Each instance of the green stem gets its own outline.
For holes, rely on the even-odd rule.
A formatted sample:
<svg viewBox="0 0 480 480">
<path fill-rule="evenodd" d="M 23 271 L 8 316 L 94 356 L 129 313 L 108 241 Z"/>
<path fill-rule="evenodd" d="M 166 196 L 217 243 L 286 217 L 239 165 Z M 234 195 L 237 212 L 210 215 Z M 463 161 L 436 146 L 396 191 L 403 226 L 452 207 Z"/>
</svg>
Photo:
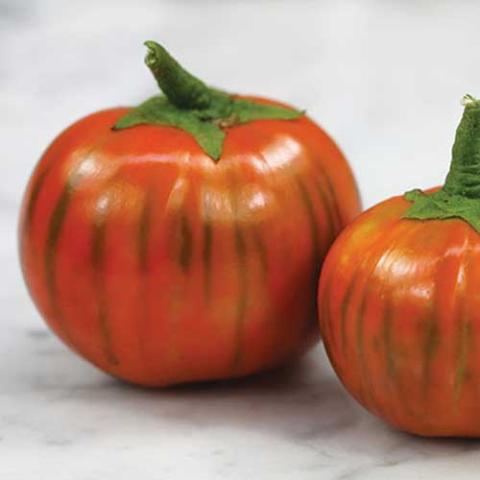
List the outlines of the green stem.
<svg viewBox="0 0 480 480">
<path fill-rule="evenodd" d="M 443 189 L 448 194 L 461 196 L 473 199 L 480 199 L 480 101 L 469 95 L 465 95 L 464 102 L 465 108 L 464 113 L 456 132 L 455 141 L 452 150 L 452 159 L 450 167 Z"/>
<path fill-rule="evenodd" d="M 219 160 L 222 154 L 223 144 L 229 128 L 239 125 L 260 120 L 295 120 L 302 116 L 303 112 L 293 109 L 235 97 L 226 92 L 209 87 L 186 71 L 161 45 L 151 40 L 144 43 L 149 50 L 144 61 L 153 74 L 164 95 L 156 95 L 134 108 L 130 109 L 116 121 L 112 128 L 116 131 L 141 125 L 155 125 L 178 128 L 188 133 L 194 138 L 201 149 L 215 161 Z"/>
<path fill-rule="evenodd" d="M 465 108 L 463 115 L 457 130 L 452 152 L 452 159 L 449 171 L 444 185 L 440 190 L 426 193 L 418 189 L 410 191 L 405 194 L 405 199 L 412 203 L 403 216 L 404 218 L 420 220 L 435 220 L 460 219 L 466 222 L 480 234 L 480 101 L 467 94 L 463 100 Z"/>
<path fill-rule="evenodd" d="M 180 109 L 197 110 L 208 109 L 212 101 L 212 94 L 210 89 L 200 80 L 189 73 L 160 45 L 153 41 L 146 41 L 144 45 L 148 48 L 148 52 L 145 58 L 145 63 L 150 69 L 160 88 L 170 102 Z"/>
</svg>

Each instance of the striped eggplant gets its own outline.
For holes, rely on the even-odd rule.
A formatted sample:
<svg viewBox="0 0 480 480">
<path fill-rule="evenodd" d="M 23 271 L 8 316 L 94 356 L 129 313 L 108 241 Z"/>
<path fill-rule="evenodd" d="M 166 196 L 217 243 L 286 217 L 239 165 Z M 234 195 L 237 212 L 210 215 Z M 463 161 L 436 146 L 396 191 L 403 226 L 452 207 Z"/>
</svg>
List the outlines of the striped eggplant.
<svg viewBox="0 0 480 480">
<path fill-rule="evenodd" d="M 464 114 L 457 131 L 450 170 L 443 187 L 424 191 L 416 190 L 384 201 L 359 216 L 336 240 L 324 263 L 319 290 L 319 319 L 325 346 L 334 369 L 349 392 L 368 410 L 404 431 L 426 436 L 480 436 L 480 118 L 480 102 L 467 95 Z"/>
<path fill-rule="evenodd" d="M 146 386 L 163 386 L 177 383 L 238 377 L 271 368 L 299 355 L 318 338 L 316 319 L 316 290 L 321 262 L 335 236 L 359 211 L 359 199 L 349 165 L 331 139 L 303 113 L 270 100 L 234 96 L 209 88 L 184 70 L 160 45 L 147 41 L 148 52 L 146 60 L 165 96 L 154 97 L 136 108 L 117 108 L 97 112 L 73 124 L 56 138 L 39 161 L 26 190 L 20 221 L 20 251 L 24 276 L 33 300 L 50 327 L 69 347 L 101 369 L 117 377 Z"/>
</svg>

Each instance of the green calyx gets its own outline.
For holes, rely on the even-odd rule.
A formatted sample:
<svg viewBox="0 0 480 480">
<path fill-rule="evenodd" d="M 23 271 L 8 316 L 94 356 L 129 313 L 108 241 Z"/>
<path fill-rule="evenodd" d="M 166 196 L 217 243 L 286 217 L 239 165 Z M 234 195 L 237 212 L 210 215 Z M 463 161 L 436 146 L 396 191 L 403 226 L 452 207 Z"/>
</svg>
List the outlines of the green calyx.
<svg viewBox="0 0 480 480">
<path fill-rule="evenodd" d="M 164 95 L 154 96 L 130 111 L 116 122 L 113 129 L 119 130 L 143 124 L 155 124 L 179 128 L 191 134 L 206 154 L 216 161 L 221 157 L 226 128 L 262 119 L 294 120 L 302 116 L 303 112 L 288 108 L 261 104 L 248 100 L 235 98 L 222 91 L 208 87 L 200 80 L 189 73 L 160 45 L 151 40 L 144 43 L 149 48 L 144 62 L 150 69 Z"/>
<path fill-rule="evenodd" d="M 480 101 L 467 94 L 462 101 L 465 107 L 463 116 L 457 129 L 455 140 L 452 151 L 452 159 L 449 171 L 443 187 L 434 193 L 425 193 L 418 189 L 410 191 L 405 194 L 405 199 L 413 203 L 405 214 L 404 218 L 423 220 L 457 218 L 464 220 L 480 233 Z"/>
</svg>

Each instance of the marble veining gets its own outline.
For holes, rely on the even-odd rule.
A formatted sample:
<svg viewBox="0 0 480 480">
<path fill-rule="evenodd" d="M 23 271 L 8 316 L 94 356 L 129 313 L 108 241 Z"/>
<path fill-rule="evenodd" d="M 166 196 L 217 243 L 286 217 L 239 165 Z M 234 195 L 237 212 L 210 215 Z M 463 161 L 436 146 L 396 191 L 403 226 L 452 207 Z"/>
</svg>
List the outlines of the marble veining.
<svg viewBox="0 0 480 480">
<path fill-rule="evenodd" d="M 143 390 L 115 381 L 73 355 L 47 330 L 31 303 L 21 280 L 16 251 L 16 224 L 20 199 L 29 174 L 42 150 L 61 129 L 77 118 L 101 107 L 137 103 L 155 91 L 155 85 L 142 62 L 142 41 L 150 37 L 165 42 L 192 71 L 213 84 L 240 91 L 271 95 L 307 109 L 339 142 L 355 169 L 366 206 L 415 186 L 439 184 L 447 168 L 454 129 L 461 114 L 460 99 L 465 92 L 480 95 L 480 65 L 473 50 L 479 41 L 479 2 L 421 1 L 416 2 L 384 1 L 222 1 L 90 0 L 63 2 L 52 0 L 0 0 L 0 135 L 2 150 L 0 193 L 0 241 L 2 328 L 0 339 L 0 479 L 114 480 L 161 480 L 330 479 L 334 480 L 475 479 L 479 476 L 480 446 L 477 441 L 425 440 L 392 430 L 359 407 L 346 393 L 333 374 L 321 346 L 289 368 L 244 380 L 160 390 Z"/>
</svg>

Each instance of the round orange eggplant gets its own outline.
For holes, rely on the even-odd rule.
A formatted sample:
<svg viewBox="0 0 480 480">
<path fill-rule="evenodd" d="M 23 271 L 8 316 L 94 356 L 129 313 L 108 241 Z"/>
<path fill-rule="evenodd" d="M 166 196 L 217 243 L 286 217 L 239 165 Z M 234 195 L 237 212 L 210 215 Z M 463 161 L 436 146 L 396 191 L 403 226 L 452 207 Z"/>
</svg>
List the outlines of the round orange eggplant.
<svg viewBox="0 0 480 480">
<path fill-rule="evenodd" d="M 467 95 L 464 115 L 458 128 L 452 154 L 452 164 L 444 186 L 424 193 L 418 189 L 382 202 L 361 215 L 340 235 L 326 258 L 322 272 L 318 299 L 320 324 L 325 346 L 334 369 L 349 392 L 367 409 L 402 430 L 425 436 L 480 436 L 480 194 L 480 102 Z"/>
<path fill-rule="evenodd" d="M 183 69 L 159 44 L 148 42 L 147 62 L 165 96 L 155 96 L 136 108 L 118 108 L 97 112 L 77 122 L 57 137 L 43 155 L 32 176 L 24 198 L 20 224 L 20 252 L 24 276 L 33 300 L 49 325 L 67 345 L 101 369 L 123 379 L 147 386 L 163 386 L 177 383 L 238 377 L 274 367 L 301 353 L 318 338 L 316 319 L 316 288 L 321 263 L 336 234 L 358 213 L 360 206 L 354 179 L 344 156 L 323 130 L 299 111 L 270 100 L 230 95 L 208 87 Z"/>
</svg>

